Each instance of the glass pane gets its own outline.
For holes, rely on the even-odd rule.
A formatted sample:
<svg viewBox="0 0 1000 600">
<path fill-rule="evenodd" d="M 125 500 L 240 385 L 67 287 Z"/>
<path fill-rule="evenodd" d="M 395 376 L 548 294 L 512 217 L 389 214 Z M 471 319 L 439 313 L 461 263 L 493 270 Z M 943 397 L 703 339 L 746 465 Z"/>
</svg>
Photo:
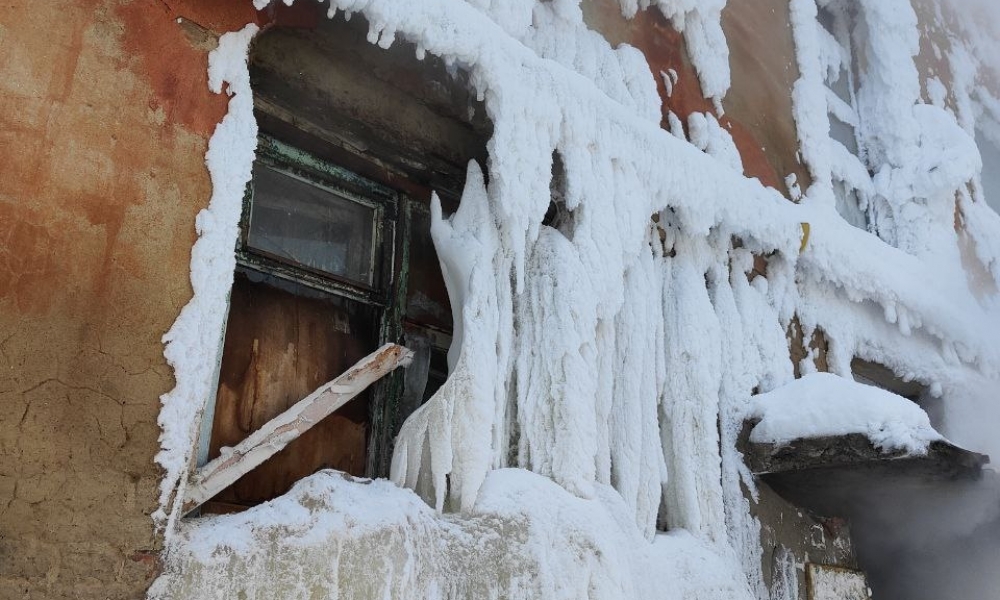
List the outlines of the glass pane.
<svg viewBox="0 0 1000 600">
<path fill-rule="evenodd" d="M 350 279 L 368 285 L 372 284 L 375 209 L 259 163 L 254 168 L 254 189 L 248 238 L 248 247 L 284 261 Z"/>
</svg>

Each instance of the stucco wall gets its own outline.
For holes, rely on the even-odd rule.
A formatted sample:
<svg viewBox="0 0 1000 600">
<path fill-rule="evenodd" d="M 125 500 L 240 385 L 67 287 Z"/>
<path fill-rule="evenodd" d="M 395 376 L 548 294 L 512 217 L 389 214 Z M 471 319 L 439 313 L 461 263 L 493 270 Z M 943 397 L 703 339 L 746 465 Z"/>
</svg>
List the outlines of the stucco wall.
<svg viewBox="0 0 1000 600">
<path fill-rule="evenodd" d="M 209 199 L 210 185 L 203 158 L 212 129 L 224 113 L 226 100 L 207 91 L 206 52 L 215 45 L 214 36 L 194 23 L 216 30 L 234 28 L 253 18 L 252 11 L 222 10 L 233 2 L 198 2 L 194 12 L 177 3 L 158 1 L 74 0 L 62 2 L 12 1 L 0 15 L 0 251 L 0 501 L 0 598 L 140 598 L 156 567 L 157 540 L 149 515 L 157 503 L 159 471 L 152 459 L 158 448 L 158 397 L 174 385 L 160 339 L 191 295 L 188 276 L 195 215 Z"/>
</svg>

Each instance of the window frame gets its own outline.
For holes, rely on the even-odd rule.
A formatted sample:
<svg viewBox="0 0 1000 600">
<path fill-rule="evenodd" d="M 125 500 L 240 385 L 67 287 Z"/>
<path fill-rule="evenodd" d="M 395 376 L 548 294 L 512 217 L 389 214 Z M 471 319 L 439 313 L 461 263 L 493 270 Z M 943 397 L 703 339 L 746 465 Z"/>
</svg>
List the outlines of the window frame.
<svg viewBox="0 0 1000 600">
<path fill-rule="evenodd" d="M 352 280 L 273 258 L 250 249 L 247 243 L 254 190 L 253 177 L 248 181 L 244 193 L 239 234 L 234 250 L 237 270 L 243 269 L 299 284 L 318 291 L 375 307 L 380 313 L 378 331 L 374 332 L 378 347 L 388 342 L 401 343 L 409 265 L 410 215 L 415 203 L 410 197 L 262 132 L 259 136 L 254 162 L 260 161 L 334 192 L 376 207 L 373 247 L 376 251 L 374 286 L 363 286 Z M 403 385 L 403 375 L 398 369 L 372 384 L 369 408 L 370 430 L 366 461 L 366 473 L 368 477 L 386 476 L 392 452 L 392 442 L 399 424 L 398 405 Z M 200 466 L 208 461 L 212 430 L 215 417 L 216 391 L 207 405 L 203 416 L 194 464 Z M 228 324 L 229 303 L 227 299 L 227 318 L 220 335 L 220 350 L 215 367 L 214 385 L 217 390 L 222 357 L 222 346 Z"/>
<path fill-rule="evenodd" d="M 372 270 L 371 286 L 353 279 L 292 262 L 251 247 L 249 241 L 254 191 L 254 179 L 249 180 L 244 195 L 239 236 L 235 250 L 237 264 L 241 267 L 301 284 L 314 289 L 385 309 L 392 300 L 396 266 L 396 242 L 401 200 L 400 193 L 267 135 L 259 134 L 255 163 L 261 163 L 279 172 L 373 209 Z"/>
</svg>

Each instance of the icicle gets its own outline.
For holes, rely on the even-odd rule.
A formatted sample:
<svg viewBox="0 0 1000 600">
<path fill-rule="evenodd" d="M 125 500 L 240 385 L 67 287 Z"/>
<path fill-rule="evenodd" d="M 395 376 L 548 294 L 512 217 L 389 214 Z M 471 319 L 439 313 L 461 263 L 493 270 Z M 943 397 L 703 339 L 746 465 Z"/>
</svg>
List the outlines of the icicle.
<svg viewBox="0 0 1000 600">
<path fill-rule="evenodd" d="M 387 29 L 382 31 L 379 37 L 377 44 L 380 48 L 385 49 L 389 49 L 395 40 L 395 31 L 391 29 Z"/>
</svg>

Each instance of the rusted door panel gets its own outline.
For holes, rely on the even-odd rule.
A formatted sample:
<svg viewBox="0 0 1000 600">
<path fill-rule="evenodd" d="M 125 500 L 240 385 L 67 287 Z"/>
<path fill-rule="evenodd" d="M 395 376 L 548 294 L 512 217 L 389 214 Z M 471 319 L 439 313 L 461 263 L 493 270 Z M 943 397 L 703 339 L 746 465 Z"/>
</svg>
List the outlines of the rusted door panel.
<svg viewBox="0 0 1000 600">
<path fill-rule="evenodd" d="M 246 274 L 238 273 L 233 285 L 209 457 L 218 456 L 220 447 L 234 445 L 321 385 L 337 376 L 376 348 L 377 316 L 373 308 L 341 298 L 331 297 L 288 283 L 253 281 Z M 357 475 L 364 475 L 369 414 L 367 391 L 354 399 L 283 450 L 214 498 L 218 502 L 251 506 L 286 492 L 297 480 L 322 468 L 333 468 Z"/>
</svg>

